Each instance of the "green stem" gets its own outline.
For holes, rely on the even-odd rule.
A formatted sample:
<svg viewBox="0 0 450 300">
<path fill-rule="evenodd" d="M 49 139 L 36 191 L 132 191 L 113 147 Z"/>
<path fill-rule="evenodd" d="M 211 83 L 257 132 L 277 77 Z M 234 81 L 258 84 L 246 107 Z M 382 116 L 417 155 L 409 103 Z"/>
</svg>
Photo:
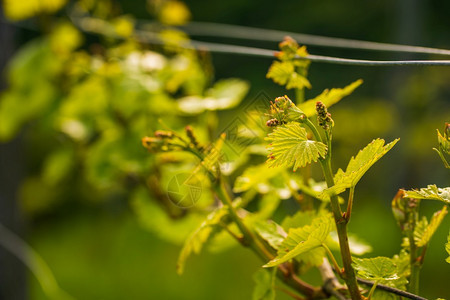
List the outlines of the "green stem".
<svg viewBox="0 0 450 300">
<path fill-rule="evenodd" d="M 334 256 L 326 244 L 322 244 L 322 246 L 325 250 L 327 254 L 331 260 L 336 271 L 340 276 L 341 274 L 341 269 Z"/>
<path fill-rule="evenodd" d="M 347 204 L 347 209 L 345 217 L 347 223 L 349 222 L 351 215 L 353 203 L 354 195 L 354 187 L 351 187 L 349 192 L 349 196 Z"/>
<path fill-rule="evenodd" d="M 419 284 L 420 270 L 420 266 L 417 259 L 417 247 L 415 244 L 413 230 L 408 236 L 409 241 L 410 245 L 410 263 L 411 269 L 410 274 L 410 281 L 408 287 L 408 291 L 414 294 L 418 294 L 419 292 Z"/>
<path fill-rule="evenodd" d="M 418 219 L 418 209 L 419 201 L 414 199 L 410 199 L 410 201 L 416 201 L 416 205 L 411 205 L 409 217 L 409 227 L 407 232 L 410 248 L 410 274 L 408 289 L 408 291 L 414 294 L 418 294 L 419 292 L 420 263 L 417 256 L 418 252 L 418 248 L 415 243 L 414 236 L 415 226 Z"/>
<path fill-rule="evenodd" d="M 316 127 L 305 115 L 305 118 L 301 120 L 309 127 L 313 134 L 316 140 L 323 143 L 322 137 L 321 136 Z M 328 156 L 328 153 L 327 154 Z"/>
<path fill-rule="evenodd" d="M 343 217 L 338 198 L 335 194 L 330 200 L 332 210 L 336 225 L 339 240 L 341 256 L 343 261 L 344 269 L 342 276 L 346 283 L 350 294 L 353 300 L 358 300 L 362 299 L 356 279 L 356 275 L 352 265 L 351 253 L 348 241 L 347 228 L 347 220 Z M 326 157 L 320 161 L 324 176 L 328 187 L 332 187 L 334 183 L 333 173 L 331 167 L 331 132 L 327 129 L 326 134 L 328 149 Z M 322 138 L 314 124 L 307 118 L 301 120 L 312 130 L 317 141 L 323 142 Z"/>
<path fill-rule="evenodd" d="M 297 104 L 299 104 L 305 101 L 305 97 L 304 88 L 300 89 L 295 89 L 296 103 Z"/>
<path fill-rule="evenodd" d="M 371 289 L 370 290 L 369 294 L 368 295 L 368 300 L 371 300 L 374 292 L 377 286 L 378 282 L 374 282 L 374 283 Z"/>
<path fill-rule="evenodd" d="M 340 249 L 344 267 L 343 278 L 345 281 L 349 290 L 352 300 L 358 300 L 362 299 L 356 279 L 355 271 L 352 266 L 352 262 L 350 249 L 348 241 L 347 228 L 347 221 L 343 218 L 342 213 L 337 196 L 332 196 L 330 200 L 331 200 L 331 206 L 335 221 L 338 235 L 339 239 Z M 331 163 L 328 155 L 327 158 L 320 161 L 325 178 L 328 187 L 334 186 L 334 181 L 333 174 L 331 168 Z"/>
</svg>

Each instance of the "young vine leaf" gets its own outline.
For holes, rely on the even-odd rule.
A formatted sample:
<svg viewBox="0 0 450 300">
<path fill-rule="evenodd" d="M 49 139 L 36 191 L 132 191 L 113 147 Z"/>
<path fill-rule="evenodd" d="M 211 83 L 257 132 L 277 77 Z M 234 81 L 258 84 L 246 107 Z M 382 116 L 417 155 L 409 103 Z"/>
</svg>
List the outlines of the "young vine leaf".
<svg viewBox="0 0 450 300">
<path fill-rule="evenodd" d="M 270 67 L 265 77 L 272 79 L 275 83 L 286 86 L 286 89 L 296 89 L 311 88 L 311 85 L 309 81 L 306 77 L 307 69 L 309 65 L 309 60 L 296 60 L 296 56 L 306 57 L 308 54 L 305 47 L 299 47 L 298 43 L 290 37 L 286 37 L 279 45 L 281 51 L 275 55 L 281 61 L 274 61 Z"/>
<path fill-rule="evenodd" d="M 447 204 L 448 205 L 450 205 L 450 187 L 443 188 L 439 188 L 435 185 L 428 185 L 427 188 L 422 188 L 419 190 L 411 190 L 407 191 L 407 190 L 404 191 L 405 195 L 405 197 L 410 198 L 418 199 L 435 200 L 441 201 Z"/>
<path fill-rule="evenodd" d="M 270 167 L 275 167 L 285 165 L 289 167 L 292 166 L 294 171 L 299 168 L 316 161 L 320 157 L 324 158 L 327 152 L 327 146 L 323 143 L 308 139 L 306 130 L 297 123 L 292 122 L 283 126 L 279 126 L 271 133 L 265 139 L 271 142 L 269 149 L 271 152 L 267 161 Z"/>
<path fill-rule="evenodd" d="M 237 177 L 234 185 L 233 190 L 236 193 L 244 192 L 254 187 L 258 187 L 259 185 L 263 185 L 268 183 L 270 179 L 275 177 L 285 170 L 285 168 L 281 167 L 270 169 L 267 164 L 262 164 L 254 166 L 248 167 L 241 176 Z"/>
<path fill-rule="evenodd" d="M 290 229 L 288 235 L 281 244 L 278 250 L 278 256 L 263 266 L 264 267 L 273 267 L 292 259 L 302 255 L 301 259 L 307 263 L 314 265 L 321 265 L 324 254 L 324 250 L 321 247 L 325 242 L 328 237 L 330 232 L 333 228 L 333 224 L 331 214 L 324 214 L 313 220 L 312 224 L 300 228 Z"/>
<path fill-rule="evenodd" d="M 353 266 L 357 272 L 358 276 L 364 279 L 367 279 L 375 282 L 386 281 L 390 281 L 399 279 L 399 276 L 397 274 L 397 268 L 391 258 L 385 257 L 376 257 L 374 258 L 363 259 L 357 258 L 352 258 L 353 262 Z"/>
<path fill-rule="evenodd" d="M 189 96 L 182 98 L 177 101 L 179 110 L 184 113 L 189 114 L 198 114 L 207 111 L 223 110 L 232 108 L 238 105 L 243 100 L 249 89 L 249 84 L 243 80 L 231 78 L 219 81 L 210 89 L 206 91 L 204 97 L 198 96 Z"/>
<path fill-rule="evenodd" d="M 429 224 L 428 223 L 426 218 L 424 217 L 420 223 L 419 221 L 420 226 L 416 226 L 414 233 L 414 238 L 415 242 L 418 247 L 422 247 L 428 244 L 434 234 L 448 212 L 445 205 L 442 210 L 438 211 L 433 215 Z"/>
<path fill-rule="evenodd" d="M 276 269 L 269 271 L 264 269 L 260 269 L 254 274 L 253 278 L 256 284 L 252 296 L 252 300 L 275 300 L 275 291 L 274 287 L 275 281 L 275 275 Z"/>
<path fill-rule="evenodd" d="M 264 220 L 259 220 L 254 223 L 254 228 L 258 235 L 266 241 L 275 249 L 279 249 L 282 243 L 285 238 L 286 234 L 282 228 L 279 225 L 272 221 L 269 222 Z"/>
<path fill-rule="evenodd" d="M 207 217 L 193 233 L 189 236 L 184 245 L 180 253 L 177 264 L 177 270 L 178 274 L 182 274 L 184 270 L 185 260 L 189 257 L 191 253 L 199 254 L 203 246 L 217 230 L 219 225 L 218 225 L 225 216 L 228 215 L 228 208 L 222 207 L 217 209 L 210 213 Z"/>
<path fill-rule="evenodd" d="M 376 139 L 358 153 L 356 157 L 352 157 L 349 162 L 345 172 L 341 169 L 338 170 L 335 176 L 335 185 L 323 191 L 320 195 L 320 197 L 326 199 L 333 195 L 337 195 L 343 192 L 348 188 L 355 187 L 364 174 L 370 169 L 370 167 L 374 164 L 390 150 L 397 143 L 399 139 L 397 139 L 385 146 L 385 140 L 381 139 Z"/>
<path fill-rule="evenodd" d="M 299 104 L 298 107 L 309 117 L 316 115 L 316 103 L 321 102 L 328 108 L 337 103 L 346 96 L 350 95 L 353 91 L 364 82 L 360 79 L 354 82 L 343 88 L 332 88 L 331 90 L 325 89 L 321 94 L 314 98 Z"/>
</svg>

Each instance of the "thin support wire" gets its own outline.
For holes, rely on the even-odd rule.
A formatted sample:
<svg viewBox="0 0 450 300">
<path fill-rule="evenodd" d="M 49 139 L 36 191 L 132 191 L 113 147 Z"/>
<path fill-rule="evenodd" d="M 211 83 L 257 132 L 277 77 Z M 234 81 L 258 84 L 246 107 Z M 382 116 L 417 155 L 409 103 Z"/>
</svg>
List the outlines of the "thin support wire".
<svg viewBox="0 0 450 300">
<path fill-rule="evenodd" d="M 413 66 L 450 66 L 450 60 L 407 60 L 385 61 L 365 60 L 334 57 L 315 55 L 309 55 L 305 57 L 297 57 L 297 59 L 308 60 L 315 62 L 328 63 L 346 65 L 373 66 L 404 66 L 408 65 Z M 251 47 L 225 44 L 205 42 L 190 40 L 191 41 L 177 44 L 181 47 L 188 49 L 206 50 L 218 53 L 225 53 L 252 56 L 273 58 L 275 51 L 273 50 Z M 77 18 L 72 16 L 73 23 L 81 29 L 85 31 L 99 34 L 111 37 L 120 38 L 106 21 L 100 19 L 88 17 Z M 161 39 L 157 33 L 144 30 L 137 29 L 134 33 L 137 39 L 142 43 L 163 45 L 167 42 Z"/>
<path fill-rule="evenodd" d="M 326 47 L 342 48 L 364 50 L 397 52 L 406 53 L 429 54 L 443 55 L 450 56 L 450 50 L 426 47 L 394 44 L 366 41 L 320 36 L 284 31 L 266 29 L 242 26 L 235 25 L 201 22 L 192 22 L 182 27 L 180 27 L 190 35 L 195 36 L 202 36 L 219 37 L 252 40 L 276 42 L 282 40 L 284 36 L 290 36 L 302 44 Z"/>
</svg>

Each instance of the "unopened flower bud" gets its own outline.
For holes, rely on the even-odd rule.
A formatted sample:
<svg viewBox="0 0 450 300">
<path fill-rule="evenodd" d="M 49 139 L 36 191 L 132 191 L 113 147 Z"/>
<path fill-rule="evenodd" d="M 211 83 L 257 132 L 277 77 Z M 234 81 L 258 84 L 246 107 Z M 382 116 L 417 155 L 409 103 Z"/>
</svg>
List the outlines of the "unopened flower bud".
<svg viewBox="0 0 450 300">
<path fill-rule="evenodd" d="M 192 127 L 188 125 L 185 128 L 186 135 L 187 135 L 192 145 L 197 148 L 199 147 L 199 144 L 195 135 Z"/>
<path fill-rule="evenodd" d="M 266 122 L 266 126 L 271 127 L 276 127 L 274 126 L 280 125 L 280 121 L 278 119 L 274 118 L 272 119 L 271 119 Z"/>
<path fill-rule="evenodd" d="M 173 137 L 173 132 L 169 131 L 158 130 L 156 131 L 155 131 L 154 135 L 156 136 L 154 137 L 165 138 L 169 138 L 169 139 Z"/>
<path fill-rule="evenodd" d="M 326 107 L 322 102 L 318 101 L 316 104 L 317 119 L 319 126 L 326 130 L 327 130 L 335 124 L 334 123 L 334 122 L 331 117 L 331 116 L 330 112 L 329 114 Z"/>
</svg>

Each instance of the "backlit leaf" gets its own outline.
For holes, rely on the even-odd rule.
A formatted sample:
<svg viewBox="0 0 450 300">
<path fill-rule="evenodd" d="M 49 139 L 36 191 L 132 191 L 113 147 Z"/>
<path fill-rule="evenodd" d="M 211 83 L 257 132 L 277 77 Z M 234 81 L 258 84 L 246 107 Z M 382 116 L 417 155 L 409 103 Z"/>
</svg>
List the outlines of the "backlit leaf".
<svg viewBox="0 0 450 300">
<path fill-rule="evenodd" d="M 278 251 L 278 256 L 265 265 L 263 267 L 273 267 L 299 256 L 300 255 L 305 255 L 303 258 L 308 264 L 319 265 L 322 263 L 322 259 L 325 254 L 321 245 L 324 243 L 333 227 L 331 214 L 325 214 L 313 220 L 313 224 L 295 229 L 290 229 L 288 235 L 281 245 Z"/>
<path fill-rule="evenodd" d="M 236 79 L 227 79 L 219 81 L 210 89 L 206 92 L 204 97 L 198 96 L 189 96 L 182 98 L 178 101 L 178 106 L 181 112 L 192 114 L 197 114 L 207 110 L 211 111 L 228 109 L 236 106 L 243 100 L 249 89 L 248 83 L 242 80 Z"/>
<path fill-rule="evenodd" d="M 431 238 L 443 220 L 448 211 L 446 206 L 444 206 L 442 210 L 438 211 L 433 215 L 429 224 L 428 223 L 425 217 L 423 221 L 423 222 L 425 226 L 417 226 L 415 229 L 414 233 L 414 237 L 416 244 L 418 247 L 422 247 L 428 244 Z"/>
<path fill-rule="evenodd" d="M 275 283 L 275 274 L 276 270 L 272 271 L 261 269 L 254 274 L 253 278 L 256 284 L 252 297 L 253 300 L 274 300 L 275 298 L 274 281 Z"/>
<path fill-rule="evenodd" d="M 270 67 L 266 76 L 266 78 L 270 78 L 271 79 L 276 83 L 282 85 L 288 84 L 287 83 L 291 76 L 294 71 L 294 66 L 292 62 L 288 61 L 281 62 L 277 61 L 274 61 Z"/>
<path fill-rule="evenodd" d="M 351 158 L 349 163 L 345 172 L 341 169 L 338 170 L 335 176 L 335 185 L 325 190 L 321 193 L 321 197 L 325 198 L 342 193 L 348 188 L 355 187 L 358 182 L 364 174 L 368 171 L 370 167 L 389 151 L 398 141 L 400 139 L 397 139 L 386 145 L 384 139 L 376 139 L 363 149 L 354 157 Z"/>
<path fill-rule="evenodd" d="M 292 122 L 285 125 L 277 127 L 273 132 L 268 134 L 267 140 L 271 142 L 270 147 L 271 152 L 267 161 L 270 167 L 275 167 L 285 165 L 289 167 L 292 166 L 294 171 L 299 168 L 303 167 L 312 162 L 316 162 L 320 156 L 324 158 L 327 152 L 327 146 L 323 143 L 312 140 L 308 140 L 306 130 L 297 123 Z"/>
<path fill-rule="evenodd" d="M 279 176 L 281 172 L 285 170 L 285 168 L 281 167 L 269 169 L 268 165 L 264 163 L 264 164 L 253 166 L 248 167 L 241 176 L 237 177 L 234 186 L 233 191 L 237 193 L 246 191 L 254 187 L 256 188 L 260 185 L 267 184 L 270 179 L 276 176 Z"/>
<path fill-rule="evenodd" d="M 285 233 L 281 227 L 274 222 L 272 221 L 259 220 L 254 223 L 254 228 L 257 233 L 261 237 L 271 245 L 274 249 L 278 249 L 282 243 L 285 238 Z"/>
<path fill-rule="evenodd" d="M 427 188 L 421 188 L 420 190 L 416 190 L 404 191 L 405 193 L 405 197 L 410 198 L 418 199 L 435 200 L 441 201 L 447 204 L 448 206 L 450 203 L 450 187 L 443 188 L 439 188 L 435 185 L 428 185 Z"/>
<path fill-rule="evenodd" d="M 361 278 L 366 279 L 373 281 L 378 281 L 382 280 L 384 281 L 395 280 L 399 278 L 397 274 L 397 268 L 392 259 L 385 257 L 374 257 L 376 258 L 363 259 L 353 258 L 353 266 Z"/>
<path fill-rule="evenodd" d="M 309 117 L 316 115 L 316 110 L 315 106 L 318 101 L 322 102 L 327 108 L 339 102 L 344 97 L 349 95 L 358 87 L 364 82 L 360 79 L 343 88 L 334 88 L 330 90 L 326 89 L 321 94 L 314 98 L 304 102 L 297 106 Z"/>
<path fill-rule="evenodd" d="M 228 209 L 225 207 L 221 207 L 211 212 L 195 231 L 189 236 L 184 245 L 180 253 L 177 264 L 177 272 L 182 275 L 186 259 L 193 253 L 199 254 L 203 246 L 209 239 L 217 228 L 222 218 L 228 214 Z"/>
</svg>

